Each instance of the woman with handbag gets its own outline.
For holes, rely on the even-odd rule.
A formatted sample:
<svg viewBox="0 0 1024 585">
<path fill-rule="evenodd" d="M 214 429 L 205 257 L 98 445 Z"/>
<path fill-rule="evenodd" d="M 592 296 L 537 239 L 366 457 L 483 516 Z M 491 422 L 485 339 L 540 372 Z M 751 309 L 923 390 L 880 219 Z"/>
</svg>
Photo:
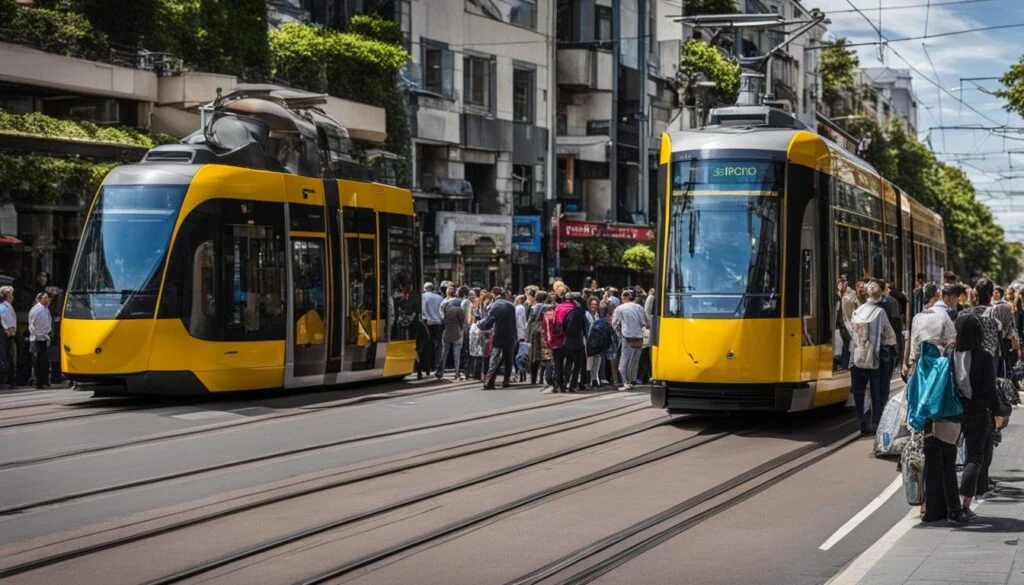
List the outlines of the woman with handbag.
<svg viewBox="0 0 1024 585">
<path fill-rule="evenodd" d="M 885 311 L 880 305 L 883 293 L 882 288 L 877 281 L 869 281 L 864 288 L 869 300 L 854 311 L 851 320 L 851 343 L 850 362 L 852 389 L 859 419 L 861 433 L 867 435 L 873 433 L 880 420 L 883 409 L 888 400 L 887 385 L 882 385 L 882 374 L 887 371 L 891 374 L 896 358 L 896 336 Z M 865 408 L 865 393 L 870 386 L 871 409 L 870 416 Z"/>
</svg>

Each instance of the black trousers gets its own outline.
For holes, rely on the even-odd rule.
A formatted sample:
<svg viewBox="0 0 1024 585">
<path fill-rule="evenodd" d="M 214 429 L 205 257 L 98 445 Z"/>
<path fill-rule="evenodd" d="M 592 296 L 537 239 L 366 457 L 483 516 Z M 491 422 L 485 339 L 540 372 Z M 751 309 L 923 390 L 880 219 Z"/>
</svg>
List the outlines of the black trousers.
<svg viewBox="0 0 1024 585">
<path fill-rule="evenodd" d="M 928 522 L 947 519 L 950 513 L 961 510 L 955 465 L 956 461 L 956 446 L 939 440 L 933 437 L 926 437 L 924 441 L 925 469 L 925 499 L 926 507 L 923 521 Z"/>
<path fill-rule="evenodd" d="M 987 479 L 987 472 L 988 466 L 991 462 L 992 449 L 987 447 L 991 442 L 991 418 L 987 413 L 963 418 L 962 426 L 967 454 L 967 460 L 961 477 L 960 492 L 963 497 L 974 497 L 988 490 Z M 984 469 L 985 483 L 980 483 Z"/>
<path fill-rule="evenodd" d="M 577 356 L 583 353 L 581 350 L 572 350 L 563 347 L 553 350 L 554 358 L 554 366 L 553 379 L 556 390 L 564 390 L 572 386 L 574 373 L 578 374 L 576 369 L 577 365 Z M 584 366 L 580 362 L 579 367 Z"/>
<path fill-rule="evenodd" d="M 586 362 L 585 349 L 581 348 L 579 349 L 566 349 L 567 355 L 567 360 L 566 371 L 571 371 L 571 376 L 568 382 L 569 387 L 574 388 L 581 388 L 586 382 L 582 377 L 587 374 L 586 369 Z M 571 361 L 571 368 L 569 365 Z"/>
<path fill-rule="evenodd" d="M 436 371 L 437 363 L 441 356 L 441 341 L 443 333 L 443 325 L 439 324 L 428 324 L 427 326 L 429 331 L 432 345 L 434 349 L 433 358 L 428 365 L 427 371 L 432 373 L 435 369 Z"/>
<path fill-rule="evenodd" d="M 48 341 L 33 341 L 32 345 L 35 382 L 36 387 L 49 385 L 49 358 Z"/>
</svg>

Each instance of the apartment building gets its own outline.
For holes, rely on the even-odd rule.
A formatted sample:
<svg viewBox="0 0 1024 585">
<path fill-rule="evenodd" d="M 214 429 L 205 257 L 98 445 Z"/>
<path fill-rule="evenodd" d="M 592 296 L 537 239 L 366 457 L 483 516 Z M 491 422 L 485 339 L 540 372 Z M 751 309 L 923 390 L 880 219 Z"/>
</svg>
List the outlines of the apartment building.
<svg viewBox="0 0 1024 585">
<path fill-rule="evenodd" d="M 906 125 L 909 133 L 913 135 L 917 135 L 918 119 L 918 100 L 913 89 L 913 79 L 909 69 L 882 68 L 865 68 L 860 70 L 867 79 L 865 83 L 871 87 L 873 96 L 872 100 L 877 103 L 882 115 L 887 119 L 893 115 L 898 115 Z"/>
<path fill-rule="evenodd" d="M 476 286 L 504 286 L 514 283 L 541 282 L 544 276 L 542 251 L 548 238 L 545 194 L 552 92 L 551 82 L 554 27 L 551 0 L 410 0 L 399 10 L 402 26 L 407 32 L 412 61 L 407 73 L 410 90 L 409 118 L 412 137 L 413 190 L 423 233 L 423 269 L 428 278 L 447 279 Z"/>
</svg>

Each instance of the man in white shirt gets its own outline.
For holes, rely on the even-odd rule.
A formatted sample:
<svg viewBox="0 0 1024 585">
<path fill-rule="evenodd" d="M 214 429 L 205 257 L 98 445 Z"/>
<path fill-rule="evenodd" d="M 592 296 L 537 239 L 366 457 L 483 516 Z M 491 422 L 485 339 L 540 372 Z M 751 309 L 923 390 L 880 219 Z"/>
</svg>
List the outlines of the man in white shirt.
<svg viewBox="0 0 1024 585">
<path fill-rule="evenodd" d="M 640 355 L 642 351 L 643 331 L 651 326 L 643 307 L 633 302 L 633 293 L 626 289 L 622 294 L 621 304 L 613 310 L 612 321 L 612 326 L 618 332 L 621 339 L 621 355 L 619 363 L 619 372 L 622 377 L 623 385 L 619 390 L 631 390 L 637 373 Z"/>
<path fill-rule="evenodd" d="M 41 292 L 36 296 L 37 303 L 31 310 L 29 316 L 29 329 L 31 349 L 34 353 L 33 359 L 35 379 L 35 388 L 40 389 L 49 387 L 49 354 L 48 350 L 50 335 L 52 331 L 52 322 L 49 310 L 50 298 L 47 293 Z"/>
<path fill-rule="evenodd" d="M 515 307 L 515 312 L 518 340 L 523 341 L 526 339 L 527 317 L 526 295 L 518 295 L 515 299 L 514 303 Z"/>
<path fill-rule="evenodd" d="M 17 356 L 15 342 L 15 337 L 17 322 L 16 314 L 11 304 L 14 297 L 14 289 L 10 286 L 2 286 L 0 290 L 0 385 L 7 385 L 13 389 L 16 372 Z"/>
</svg>

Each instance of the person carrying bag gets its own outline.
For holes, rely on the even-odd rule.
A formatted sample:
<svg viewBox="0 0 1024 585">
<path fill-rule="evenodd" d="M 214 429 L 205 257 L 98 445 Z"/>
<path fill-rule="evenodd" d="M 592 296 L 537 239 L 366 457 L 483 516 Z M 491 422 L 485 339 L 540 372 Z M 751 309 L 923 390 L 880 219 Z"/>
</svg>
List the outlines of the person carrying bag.
<svg viewBox="0 0 1024 585">
<path fill-rule="evenodd" d="M 850 354 L 850 362 L 852 389 L 860 424 L 862 434 L 872 434 L 879 424 L 883 409 L 888 400 L 888 385 L 882 385 L 882 376 L 887 372 L 891 375 L 891 358 L 896 342 L 896 336 L 883 308 L 879 306 L 882 296 L 882 288 L 876 281 L 870 281 L 864 288 L 870 300 L 856 309 L 851 319 L 851 332 L 852 350 Z M 865 392 L 870 387 L 871 408 L 869 413 L 865 406 Z"/>
</svg>

